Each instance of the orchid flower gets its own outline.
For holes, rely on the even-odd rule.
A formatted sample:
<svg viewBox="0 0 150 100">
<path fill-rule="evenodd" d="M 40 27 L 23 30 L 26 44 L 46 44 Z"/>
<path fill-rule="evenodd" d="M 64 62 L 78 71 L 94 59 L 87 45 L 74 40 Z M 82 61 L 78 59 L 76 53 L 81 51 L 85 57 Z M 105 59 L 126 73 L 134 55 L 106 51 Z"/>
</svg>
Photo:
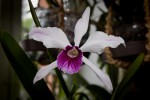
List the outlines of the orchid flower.
<svg viewBox="0 0 150 100">
<path fill-rule="evenodd" d="M 87 31 L 89 22 L 90 12 L 90 7 L 87 7 L 82 16 L 77 22 L 75 28 L 74 32 L 75 36 L 74 41 L 75 45 L 73 47 L 70 43 L 65 34 L 61 29 L 54 27 L 40 28 L 42 27 L 34 28 L 29 32 L 29 37 L 34 40 L 42 42 L 45 47 L 48 48 L 57 48 L 62 49 L 62 50 L 57 57 L 57 60 L 46 66 L 39 69 L 33 81 L 35 83 L 43 78 L 53 69 L 57 67 L 59 67 L 57 68 L 65 73 L 70 74 L 78 73 L 82 66 L 83 61 L 91 70 L 92 70 L 95 72 L 99 79 L 103 82 L 106 89 L 110 91 L 114 90 L 113 89 L 111 81 L 108 75 L 101 70 L 97 67 L 85 57 L 84 58 L 83 52 L 88 52 L 100 54 L 102 53 L 105 47 L 117 48 L 115 47 L 119 46 L 117 45 L 124 44 L 124 40 L 120 37 L 116 37 L 112 35 L 107 35 L 106 33 L 98 31 L 89 36 L 89 37 L 85 43 L 80 48 L 79 45 L 81 40 Z"/>
</svg>

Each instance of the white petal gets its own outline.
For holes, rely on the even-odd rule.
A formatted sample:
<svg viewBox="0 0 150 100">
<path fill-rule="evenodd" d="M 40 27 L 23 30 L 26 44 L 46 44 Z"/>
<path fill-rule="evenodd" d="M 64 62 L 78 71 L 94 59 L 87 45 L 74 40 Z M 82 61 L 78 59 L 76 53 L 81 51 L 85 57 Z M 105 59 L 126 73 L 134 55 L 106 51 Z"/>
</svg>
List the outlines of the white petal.
<svg viewBox="0 0 150 100">
<path fill-rule="evenodd" d="M 44 46 L 46 46 L 48 48 L 59 48 L 64 49 L 67 45 L 71 45 L 70 44 L 65 34 L 61 29 L 55 27 L 51 27 L 43 28 L 39 27 L 37 28 L 33 28 L 29 33 L 29 38 L 33 39 L 37 41 L 43 42 Z"/>
<path fill-rule="evenodd" d="M 45 77 L 47 75 L 48 75 L 49 72 L 53 69 L 57 67 L 57 61 L 54 61 L 54 62 L 46 66 L 43 66 L 43 67 L 39 69 L 34 78 L 33 82 L 34 84 L 38 81 Z"/>
<path fill-rule="evenodd" d="M 75 27 L 74 34 L 75 32 L 75 36 L 74 41 L 76 46 L 79 46 L 79 44 L 81 40 L 81 39 L 87 31 L 88 27 L 89 20 L 90 14 L 90 7 L 87 7 L 82 16 L 83 17 L 79 19 Z"/>
<path fill-rule="evenodd" d="M 111 93 L 113 89 L 111 81 L 108 75 L 106 74 L 92 63 L 91 64 L 91 60 L 90 62 L 86 57 L 83 56 L 83 59 L 82 59 L 84 63 L 88 65 L 90 69 L 91 69 L 95 72 L 99 79 L 103 82 L 105 87 L 103 87 Z M 87 75 L 87 77 L 88 77 L 88 76 Z"/>
<path fill-rule="evenodd" d="M 88 39 L 84 45 L 80 48 L 82 51 L 83 52 L 90 52 L 100 54 L 102 53 L 105 47 L 108 47 L 115 48 L 121 44 L 122 44 L 126 45 L 125 44 L 124 40 L 120 37 L 116 37 L 112 35 L 107 35 L 107 34 L 103 32 L 98 31 L 90 35 Z"/>
</svg>

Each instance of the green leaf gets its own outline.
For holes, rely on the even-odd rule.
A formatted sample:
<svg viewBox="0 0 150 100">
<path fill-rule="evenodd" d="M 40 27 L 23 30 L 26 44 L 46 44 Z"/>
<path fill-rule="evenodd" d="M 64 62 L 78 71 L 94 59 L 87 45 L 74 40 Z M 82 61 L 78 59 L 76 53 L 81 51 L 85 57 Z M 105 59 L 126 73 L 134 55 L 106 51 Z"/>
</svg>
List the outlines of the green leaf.
<svg viewBox="0 0 150 100">
<path fill-rule="evenodd" d="M 45 83 L 44 80 L 42 80 L 38 82 L 34 85 L 33 83 L 33 79 L 37 71 L 36 67 L 35 66 L 24 52 L 22 49 L 9 33 L 8 33 L 4 31 L 0 31 L 0 41 L 3 49 L 14 70 L 22 83 L 24 87 L 33 100 L 54 100 L 54 98 L 52 94 Z"/>
<path fill-rule="evenodd" d="M 110 100 L 111 94 L 109 93 L 104 89 L 96 85 L 90 85 L 86 86 L 86 90 L 87 88 L 91 93 L 95 99 L 96 100 Z"/>
<path fill-rule="evenodd" d="M 111 100 L 118 100 L 119 97 L 120 99 L 121 95 L 122 97 L 125 92 L 128 86 L 128 85 L 131 81 L 133 77 L 139 68 L 142 63 L 144 58 L 144 54 L 140 54 L 131 65 L 128 70 L 126 74 L 118 86 L 113 93 L 112 98 L 111 96 Z"/>
<path fill-rule="evenodd" d="M 116 88 L 118 84 L 118 68 L 111 64 L 108 64 L 107 70 L 107 74 L 108 73 L 110 78 L 112 82 L 113 88 Z"/>
</svg>

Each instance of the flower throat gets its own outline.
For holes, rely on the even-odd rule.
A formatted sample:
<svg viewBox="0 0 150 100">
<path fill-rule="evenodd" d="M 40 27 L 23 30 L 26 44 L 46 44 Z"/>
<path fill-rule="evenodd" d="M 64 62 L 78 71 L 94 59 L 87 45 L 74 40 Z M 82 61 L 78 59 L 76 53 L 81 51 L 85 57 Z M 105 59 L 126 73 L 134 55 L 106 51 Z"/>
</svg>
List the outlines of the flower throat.
<svg viewBox="0 0 150 100">
<path fill-rule="evenodd" d="M 74 58 L 78 56 L 79 54 L 78 50 L 74 47 L 68 51 L 67 54 L 69 57 Z"/>
</svg>

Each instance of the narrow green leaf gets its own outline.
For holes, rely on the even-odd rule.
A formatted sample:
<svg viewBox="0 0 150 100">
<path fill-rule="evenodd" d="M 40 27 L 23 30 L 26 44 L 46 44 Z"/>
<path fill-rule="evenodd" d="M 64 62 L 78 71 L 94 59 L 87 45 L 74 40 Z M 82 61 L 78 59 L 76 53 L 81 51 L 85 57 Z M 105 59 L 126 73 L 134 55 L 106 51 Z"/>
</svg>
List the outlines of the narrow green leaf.
<svg viewBox="0 0 150 100">
<path fill-rule="evenodd" d="M 118 68 L 113 65 L 109 64 L 108 63 L 107 71 L 112 82 L 113 88 L 116 88 L 118 84 L 117 85 L 118 81 Z"/>
<path fill-rule="evenodd" d="M 137 71 L 142 63 L 144 58 L 144 54 L 140 54 L 131 65 L 128 70 L 125 76 L 122 80 L 120 84 L 118 86 L 113 93 L 112 98 L 111 96 L 111 100 L 119 100 L 116 98 L 120 98 L 119 97 L 123 95 L 121 94 L 124 94 L 129 82 L 130 82 Z"/>
<path fill-rule="evenodd" d="M 31 0 L 28 0 L 30 8 L 31 14 L 35 23 L 35 24 L 37 27 L 41 27 L 40 23 L 37 16 L 32 3 Z"/>
<path fill-rule="evenodd" d="M 35 66 L 24 52 L 22 49 L 9 33 L 8 33 L 4 31 L 0 31 L 0 41 L 4 51 L 13 68 L 23 85 L 26 90 L 33 100 L 54 100 L 54 98 L 52 94 L 45 83 L 44 80 L 42 80 L 38 82 L 34 86 L 33 81 L 33 79 L 37 71 L 36 67 Z"/>
</svg>

